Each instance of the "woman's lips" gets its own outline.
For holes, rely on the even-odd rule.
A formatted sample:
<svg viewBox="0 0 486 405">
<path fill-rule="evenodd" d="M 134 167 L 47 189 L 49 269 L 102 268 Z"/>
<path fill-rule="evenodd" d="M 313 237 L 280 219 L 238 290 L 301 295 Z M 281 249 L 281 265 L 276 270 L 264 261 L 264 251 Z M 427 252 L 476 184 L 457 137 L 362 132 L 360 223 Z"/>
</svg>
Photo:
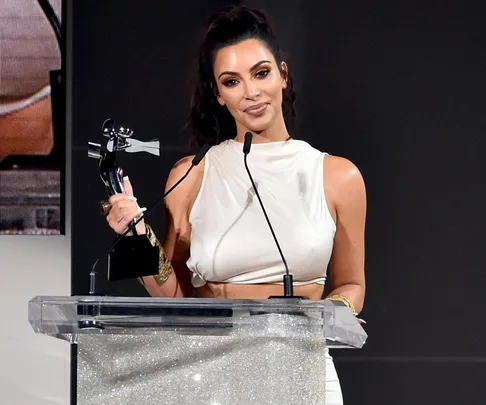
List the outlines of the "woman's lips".
<svg viewBox="0 0 486 405">
<path fill-rule="evenodd" d="M 251 115 L 257 116 L 262 114 L 266 109 L 267 108 L 267 104 L 266 103 L 262 103 L 257 105 L 249 107 L 243 111 Z"/>
</svg>

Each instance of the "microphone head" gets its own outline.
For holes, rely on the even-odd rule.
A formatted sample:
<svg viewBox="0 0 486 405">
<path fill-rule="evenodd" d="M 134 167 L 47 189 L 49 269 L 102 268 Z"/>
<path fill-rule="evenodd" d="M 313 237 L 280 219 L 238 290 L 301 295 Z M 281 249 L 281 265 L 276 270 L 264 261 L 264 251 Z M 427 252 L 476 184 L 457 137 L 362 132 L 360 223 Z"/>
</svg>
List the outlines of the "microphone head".
<svg viewBox="0 0 486 405">
<path fill-rule="evenodd" d="M 203 158 L 210 148 L 211 147 L 207 144 L 204 144 L 200 149 L 192 161 L 192 165 L 197 166 Z"/>
<path fill-rule="evenodd" d="M 247 132 L 245 135 L 244 145 L 243 148 L 243 152 L 245 155 L 249 153 L 250 151 L 252 139 L 252 134 L 251 132 Z"/>
</svg>

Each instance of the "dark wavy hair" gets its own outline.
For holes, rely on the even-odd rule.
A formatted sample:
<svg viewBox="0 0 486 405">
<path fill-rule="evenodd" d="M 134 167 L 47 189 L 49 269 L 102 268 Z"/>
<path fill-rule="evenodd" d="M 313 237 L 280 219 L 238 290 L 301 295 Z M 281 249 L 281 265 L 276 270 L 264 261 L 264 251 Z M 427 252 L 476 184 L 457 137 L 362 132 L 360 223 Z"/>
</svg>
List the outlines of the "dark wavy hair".
<svg viewBox="0 0 486 405">
<path fill-rule="evenodd" d="M 232 5 L 220 9 L 209 18 L 206 36 L 201 45 L 198 61 L 197 83 L 191 102 L 188 125 L 193 131 L 193 140 L 200 146 L 206 143 L 214 145 L 228 139 L 236 138 L 236 122 L 226 107 L 219 104 L 216 97 L 216 82 L 214 77 L 213 66 L 216 54 L 220 49 L 248 39 L 257 39 L 264 43 L 272 53 L 280 71 L 287 81 L 287 87 L 283 91 L 282 107 L 284 116 L 295 115 L 294 108 L 295 95 L 292 78 L 280 67 L 282 60 L 279 47 L 274 33 L 266 17 L 262 12 L 245 7 Z"/>
</svg>

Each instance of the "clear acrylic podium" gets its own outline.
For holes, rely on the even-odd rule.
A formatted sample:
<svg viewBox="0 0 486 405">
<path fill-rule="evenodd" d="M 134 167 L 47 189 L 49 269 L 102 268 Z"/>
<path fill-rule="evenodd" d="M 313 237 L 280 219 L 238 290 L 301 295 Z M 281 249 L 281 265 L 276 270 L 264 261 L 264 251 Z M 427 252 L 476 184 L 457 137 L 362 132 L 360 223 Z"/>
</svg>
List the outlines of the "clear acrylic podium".
<svg viewBox="0 0 486 405">
<path fill-rule="evenodd" d="M 77 370 L 77 405 L 152 405 L 156 404 L 179 405 L 270 405 L 274 404 L 325 405 L 326 363 L 329 359 L 328 348 L 361 348 L 365 343 L 367 335 L 349 309 L 340 302 L 291 299 L 247 300 L 203 299 L 190 298 L 180 299 L 80 296 L 76 297 L 35 297 L 29 303 L 29 320 L 34 330 L 78 345 Z"/>
</svg>

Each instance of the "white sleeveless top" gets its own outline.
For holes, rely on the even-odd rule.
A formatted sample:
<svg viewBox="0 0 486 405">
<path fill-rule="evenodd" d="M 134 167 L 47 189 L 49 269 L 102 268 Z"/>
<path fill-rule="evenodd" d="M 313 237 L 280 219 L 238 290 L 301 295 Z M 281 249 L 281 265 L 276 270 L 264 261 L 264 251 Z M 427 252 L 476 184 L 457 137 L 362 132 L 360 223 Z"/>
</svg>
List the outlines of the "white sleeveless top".
<svg viewBox="0 0 486 405">
<path fill-rule="evenodd" d="M 199 288 L 208 281 L 246 284 L 267 283 L 281 284 L 285 268 L 244 165 L 243 144 L 229 139 L 210 149 L 205 158 L 202 184 L 189 217 L 192 228 L 189 260 L 187 265 L 192 274 L 192 285 Z M 324 284 L 332 250 L 336 226 L 327 206 L 324 191 L 323 164 L 324 154 L 303 141 L 291 139 L 287 141 L 253 144 L 247 159 L 249 168 L 296 285 L 315 283 Z"/>
</svg>

